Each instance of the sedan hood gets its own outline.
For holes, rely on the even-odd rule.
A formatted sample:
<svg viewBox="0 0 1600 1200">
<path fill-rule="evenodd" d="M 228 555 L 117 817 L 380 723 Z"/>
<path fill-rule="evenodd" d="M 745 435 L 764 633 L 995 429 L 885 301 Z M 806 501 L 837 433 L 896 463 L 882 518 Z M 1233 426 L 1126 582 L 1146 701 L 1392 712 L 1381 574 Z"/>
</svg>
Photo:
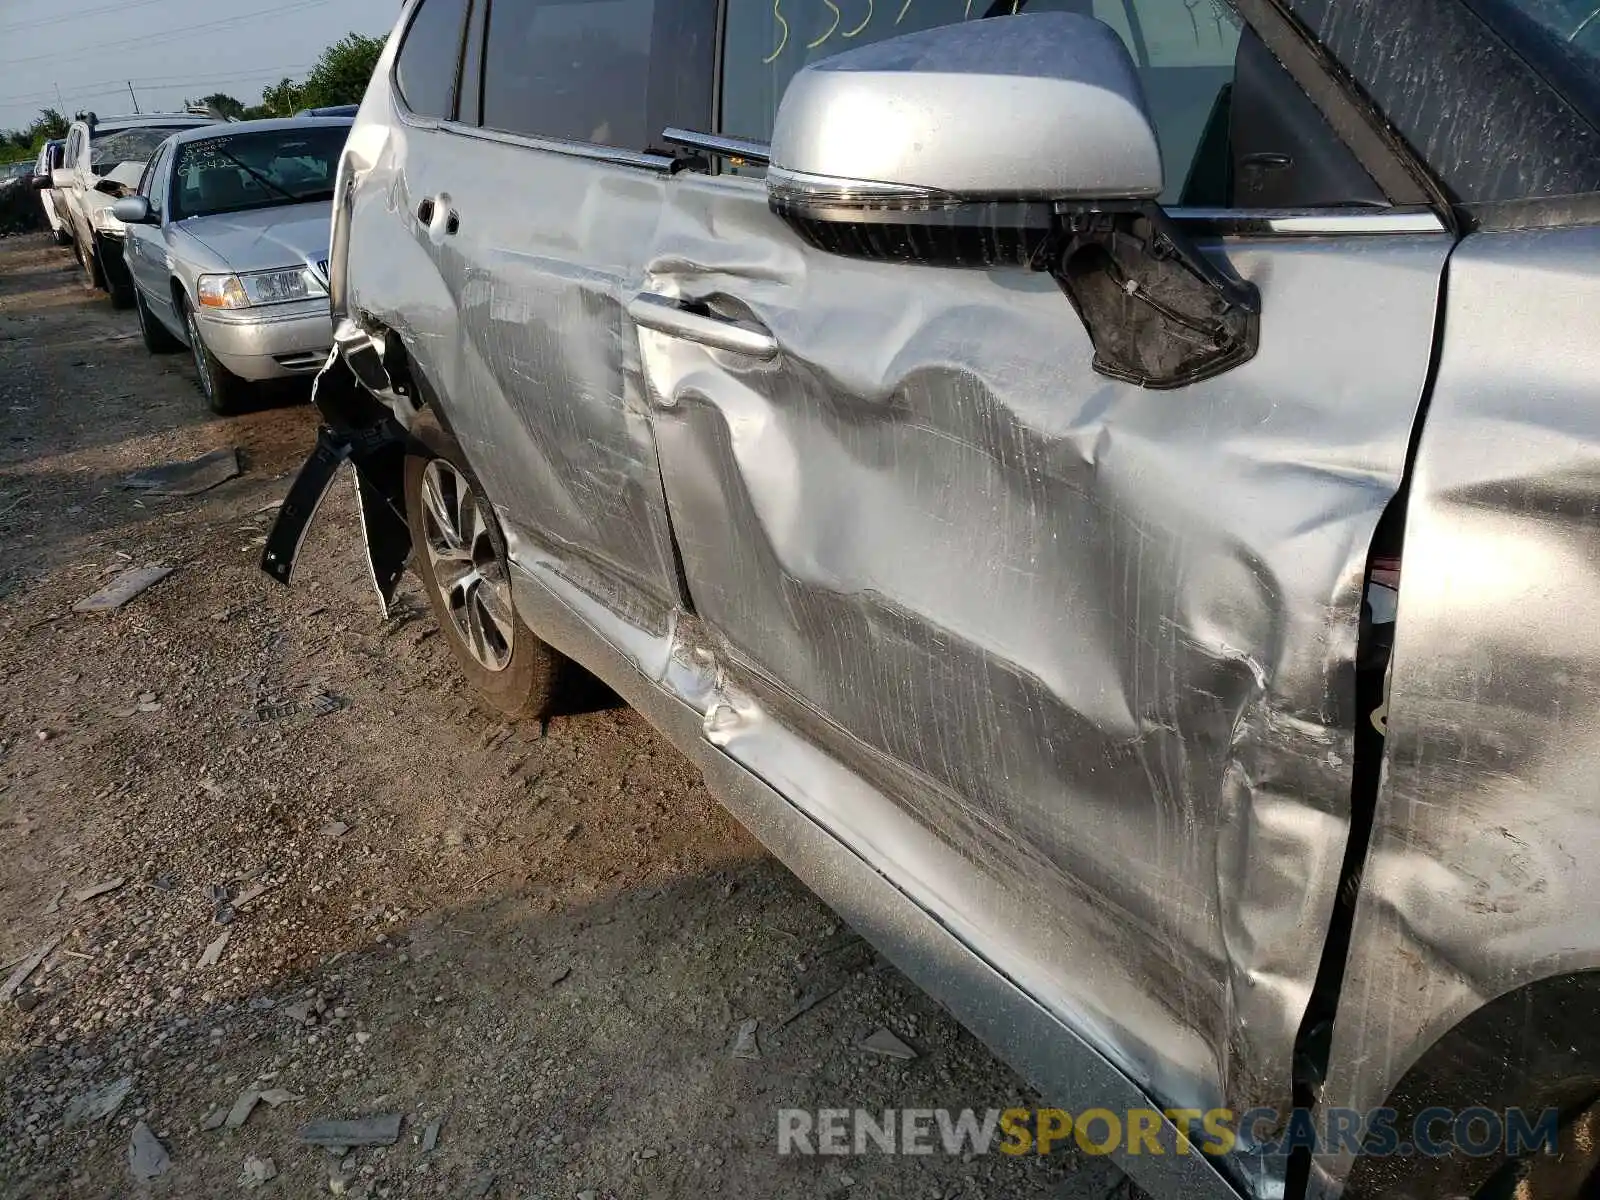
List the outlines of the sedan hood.
<svg viewBox="0 0 1600 1200">
<path fill-rule="evenodd" d="M 189 218 L 179 222 L 179 227 L 217 256 L 235 273 L 276 269 L 308 262 L 319 263 L 327 259 L 331 224 L 331 201 L 316 202 Z"/>
</svg>

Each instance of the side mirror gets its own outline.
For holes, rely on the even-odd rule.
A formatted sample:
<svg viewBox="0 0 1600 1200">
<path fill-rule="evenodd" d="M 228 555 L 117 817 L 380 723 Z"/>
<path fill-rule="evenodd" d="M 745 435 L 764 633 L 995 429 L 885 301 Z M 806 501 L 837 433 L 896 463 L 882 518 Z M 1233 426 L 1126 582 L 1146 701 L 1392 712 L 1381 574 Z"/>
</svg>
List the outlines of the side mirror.
<svg viewBox="0 0 1600 1200">
<path fill-rule="evenodd" d="M 112 215 L 125 224 L 131 225 L 151 223 L 152 215 L 148 199 L 140 194 L 115 200 L 111 207 Z"/>
<path fill-rule="evenodd" d="M 779 105 L 770 158 L 778 178 L 823 179 L 938 199 L 959 197 L 985 200 L 1154 199 L 1164 184 L 1159 149 L 1134 62 L 1113 29 L 1095 19 L 1069 14 L 1038 14 L 945 26 L 880 42 L 812 63 L 794 77 Z"/>
<path fill-rule="evenodd" d="M 1093 17 L 1058 13 L 975 20 L 889 39 L 812 63 L 793 76 L 775 121 L 767 180 L 769 206 L 803 238 L 824 251 L 865 258 L 956 266 L 1020 265 L 1049 272 L 1066 294 L 1095 344 L 1094 368 L 1106 375 L 1153 388 L 1176 387 L 1221 373 L 1253 357 L 1258 340 L 1259 298 L 1255 290 L 1213 264 L 1157 204 L 1164 181 L 1159 147 L 1135 64 L 1116 32 Z"/>
<path fill-rule="evenodd" d="M 47 173 L 37 173 L 31 176 L 30 185 L 35 191 L 45 191 L 54 188 L 54 183 L 51 174 Z"/>
</svg>

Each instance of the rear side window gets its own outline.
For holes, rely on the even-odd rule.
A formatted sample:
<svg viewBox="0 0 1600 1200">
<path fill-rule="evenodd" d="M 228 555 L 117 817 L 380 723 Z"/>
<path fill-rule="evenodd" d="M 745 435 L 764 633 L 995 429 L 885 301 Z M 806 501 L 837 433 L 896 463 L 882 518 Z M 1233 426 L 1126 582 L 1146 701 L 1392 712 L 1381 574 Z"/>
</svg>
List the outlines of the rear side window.
<svg viewBox="0 0 1600 1200">
<path fill-rule="evenodd" d="M 171 163 L 172 146 L 164 146 L 147 167 L 139 187 L 138 191 L 147 198 L 152 212 L 158 215 L 163 214 L 167 190 L 166 181 Z"/>
<path fill-rule="evenodd" d="M 484 54 L 482 122 L 485 128 L 641 151 L 654 140 L 649 111 L 652 37 L 658 0 L 492 0 Z"/>
<path fill-rule="evenodd" d="M 396 87 L 408 109 L 420 116 L 448 119 L 453 115 L 455 89 L 462 42 L 462 31 L 466 13 L 466 0 L 422 0 L 407 30 L 395 63 Z"/>
</svg>

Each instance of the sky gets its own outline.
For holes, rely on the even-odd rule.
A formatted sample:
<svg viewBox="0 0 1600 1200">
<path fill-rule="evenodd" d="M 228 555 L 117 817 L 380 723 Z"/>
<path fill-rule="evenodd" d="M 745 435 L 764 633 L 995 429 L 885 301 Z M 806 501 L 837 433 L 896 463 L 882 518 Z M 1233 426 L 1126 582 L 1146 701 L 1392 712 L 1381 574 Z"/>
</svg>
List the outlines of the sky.
<svg viewBox="0 0 1600 1200">
<path fill-rule="evenodd" d="M 324 47 L 349 31 L 386 36 L 399 14 L 401 0 L 120 0 L 0 0 L 0 130 L 28 125 L 43 107 L 63 108 L 67 116 L 86 108 L 103 117 L 134 111 L 126 81 L 131 80 L 141 110 L 180 111 L 184 99 L 222 91 L 250 104 L 259 102 L 262 88 L 284 77 L 303 78 Z"/>
</svg>

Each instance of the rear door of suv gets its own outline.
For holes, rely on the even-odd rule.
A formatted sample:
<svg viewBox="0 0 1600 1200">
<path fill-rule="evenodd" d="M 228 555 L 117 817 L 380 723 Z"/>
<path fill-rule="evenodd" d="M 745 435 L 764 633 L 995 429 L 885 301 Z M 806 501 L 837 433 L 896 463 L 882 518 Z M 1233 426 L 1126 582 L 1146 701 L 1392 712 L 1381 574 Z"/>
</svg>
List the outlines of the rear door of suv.
<svg viewBox="0 0 1600 1200">
<path fill-rule="evenodd" d="M 394 60 L 390 126 L 383 146 L 367 148 L 359 125 L 351 146 L 381 177 L 358 190 L 349 249 L 350 304 L 398 332 L 466 456 L 497 506 L 516 555 L 526 563 L 552 552 L 581 585 L 624 610 L 662 616 L 680 599 L 660 476 L 639 379 L 637 347 L 622 308 L 643 273 L 673 162 L 651 130 L 710 117 L 714 9 L 708 0 L 600 0 L 578 3 L 543 0 L 421 0 Z"/>
</svg>

